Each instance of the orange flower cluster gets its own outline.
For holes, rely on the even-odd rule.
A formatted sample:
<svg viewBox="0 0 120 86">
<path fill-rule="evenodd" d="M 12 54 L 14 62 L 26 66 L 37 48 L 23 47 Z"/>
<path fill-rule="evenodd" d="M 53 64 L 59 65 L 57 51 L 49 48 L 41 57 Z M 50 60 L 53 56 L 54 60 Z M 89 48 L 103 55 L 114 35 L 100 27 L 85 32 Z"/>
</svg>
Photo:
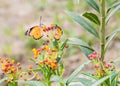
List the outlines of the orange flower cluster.
<svg viewBox="0 0 120 86">
<path fill-rule="evenodd" d="M 4 61 L 0 56 L 1 68 L 4 74 L 5 73 L 16 73 L 18 71 L 16 70 L 21 70 L 21 66 L 19 62 L 17 65 L 18 66 L 15 66 L 14 61 L 15 60 L 11 60 L 11 61 L 7 58 L 6 57 Z"/>
<path fill-rule="evenodd" d="M 37 59 L 40 54 L 44 51 L 49 55 L 52 55 L 52 52 L 57 52 L 57 49 L 55 48 L 49 49 L 51 48 L 47 45 L 44 45 L 43 47 L 39 49 L 34 49 L 36 48 L 32 49 L 33 55 L 34 53 L 34 58 Z"/>
<path fill-rule="evenodd" d="M 50 24 L 50 26 L 46 26 L 46 25 L 43 26 L 43 30 L 44 32 L 49 31 L 55 29 L 54 26 L 54 24 Z"/>
<path fill-rule="evenodd" d="M 53 70 L 57 68 L 58 66 L 57 61 L 54 59 L 45 58 L 44 60 L 40 62 L 40 63 L 45 65 L 49 67 Z"/>
</svg>

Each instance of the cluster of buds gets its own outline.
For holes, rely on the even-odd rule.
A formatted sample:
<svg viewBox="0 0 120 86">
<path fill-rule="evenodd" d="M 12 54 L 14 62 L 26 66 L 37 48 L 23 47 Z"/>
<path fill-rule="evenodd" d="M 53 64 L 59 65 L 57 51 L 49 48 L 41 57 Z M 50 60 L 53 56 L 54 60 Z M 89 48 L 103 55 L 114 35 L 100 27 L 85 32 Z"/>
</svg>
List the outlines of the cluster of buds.
<svg viewBox="0 0 120 86">
<path fill-rule="evenodd" d="M 43 45 L 42 48 L 37 49 L 33 48 L 35 49 L 32 49 L 33 55 L 34 53 L 34 58 L 37 59 L 40 54 L 44 51 L 47 53 L 45 54 L 52 55 L 53 52 L 57 52 L 57 49 L 55 48 L 49 49 L 51 48 L 47 45 Z"/>
<path fill-rule="evenodd" d="M 112 68 L 112 64 L 108 63 L 107 64 L 104 60 L 104 67 L 105 69 L 109 69 Z"/>
<path fill-rule="evenodd" d="M 45 58 L 44 60 L 40 62 L 40 63 L 49 67 L 53 70 L 55 70 L 58 66 L 57 61 L 54 59 Z"/>
<path fill-rule="evenodd" d="M 6 57 L 4 61 L 1 57 L 0 60 L 1 64 L 1 68 L 4 74 L 5 73 L 10 73 L 8 74 L 13 73 L 15 73 L 20 70 L 21 70 L 21 66 L 20 63 L 16 63 L 18 64 L 16 66 L 14 62 L 16 62 L 14 60 L 10 60 L 7 58 Z"/>
<path fill-rule="evenodd" d="M 93 53 L 88 55 L 88 57 L 90 60 L 99 59 L 100 59 L 100 55 L 95 51 Z"/>
<path fill-rule="evenodd" d="M 43 28 L 44 33 L 45 32 L 55 29 L 54 25 L 53 24 L 49 24 L 51 25 L 49 26 L 44 25 Z"/>
</svg>

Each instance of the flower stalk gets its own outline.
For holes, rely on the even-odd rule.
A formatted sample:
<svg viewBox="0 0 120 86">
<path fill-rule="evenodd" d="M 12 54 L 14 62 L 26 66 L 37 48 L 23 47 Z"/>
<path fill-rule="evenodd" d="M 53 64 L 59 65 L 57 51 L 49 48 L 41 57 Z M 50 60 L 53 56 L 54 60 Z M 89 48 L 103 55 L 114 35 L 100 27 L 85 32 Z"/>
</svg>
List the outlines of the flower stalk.
<svg viewBox="0 0 120 86">
<path fill-rule="evenodd" d="M 104 59 L 105 51 L 105 0 L 101 0 L 101 20 L 100 33 L 100 50 L 101 54 L 100 52 L 101 57 L 101 61 L 105 60 Z"/>
</svg>

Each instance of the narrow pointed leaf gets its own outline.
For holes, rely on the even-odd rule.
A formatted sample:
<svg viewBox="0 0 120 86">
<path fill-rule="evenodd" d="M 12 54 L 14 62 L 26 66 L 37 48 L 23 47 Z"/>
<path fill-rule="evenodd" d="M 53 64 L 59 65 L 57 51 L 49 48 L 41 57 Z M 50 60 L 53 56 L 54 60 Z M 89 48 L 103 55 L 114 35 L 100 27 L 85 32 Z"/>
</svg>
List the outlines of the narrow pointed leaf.
<svg viewBox="0 0 120 86">
<path fill-rule="evenodd" d="M 68 39 L 64 41 L 61 46 L 61 51 L 64 49 L 67 43 Z"/>
<path fill-rule="evenodd" d="M 93 79 L 94 80 L 98 80 L 98 78 L 97 78 L 90 73 L 88 72 L 82 72 L 80 73 L 88 77 Z"/>
<path fill-rule="evenodd" d="M 66 81 L 66 84 L 69 85 L 69 84 L 74 78 L 82 69 L 83 67 L 84 69 L 84 66 L 90 63 L 90 60 L 88 60 L 88 61 L 81 65 L 70 75 Z"/>
<path fill-rule="evenodd" d="M 88 4 L 98 12 L 100 12 L 99 6 L 97 4 L 94 0 L 85 0 Z"/>
<path fill-rule="evenodd" d="M 115 7 L 110 13 L 107 17 L 106 20 L 106 24 L 112 16 L 120 9 L 120 5 L 119 5 Z"/>
<path fill-rule="evenodd" d="M 96 29 L 88 22 L 82 17 L 72 12 L 70 12 L 66 11 L 66 12 L 69 16 L 83 27 L 83 29 L 87 30 L 89 32 L 96 37 L 99 38 L 99 35 Z"/>
<path fill-rule="evenodd" d="M 116 57 L 118 58 L 114 60 L 114 63 L 119 62 L 120 62 L 120 57 Z"/>
<path fill-rule="evenodd" d="M 76 45 L 83 51 L 86 56 L 87 56 L 93 52 L 94 51 L 87 43 L 80 39 L 74 38 L 69 38 L 69 39 L 68 43 L 74 45 Z"/>
<path fill-rule="evenodd" d="M 82 51 L 83 53 L 84 51 L 85 56 L 88 57 L 88 55 L 94 52 L 94 50 L 85 46 L 79 46 L 79 47 Z"/>
<path fill-rule="evenodd" d="M 113 5 L 109 7 L 109 10 L 108 8 L 107 13 L 109 13 L 111 9 L 116 7 L 116 6 L 120 5 L 120 1 L 113 3 Z"/>
<path fill-rule="evenodd" d="M 32 86 L 45 86 L 42 82 L 38 81 L 26 81 L 26 84 Z"/>
<path fill-rule="evenodd" d="M 93 14 L 95 13 L 89 13 L 87 12 L 82 15 L 87 18 L 89 20 L 98 25 L 100 25 L 100 22 L 97 16 L 98 15 Z"/>
<path fill-rule="evenodd" d="M 114 76 L 118 75 L 120 72 L 120 71 L 117 72 L 112 74 L 108 76 L 104 76 L 106 77 L 100 79 L 97 81 L 92 85 L 90 86 L 98 86 L 104 82 L 106 80 L 113 76 L 114 79 Z"/>
<path fill-rule="evenodd" d="M 85 78 L 75 78 L 71 81 L 74 82 L 79 82 L 85 86 L 91 86 L 93 83 L 93 81 L 89 79 Z M 86 84 L 86 82 L 87 82 L 87 83 Z"/>
<path fill-rule="evenodd" d="M 106 37 L 107 41 L 105 45 L 105 50 L 107 50 L 108 46 L 113 38 L 115 37 L 118 32 L 120 32 L 120 28 L 117 29 L 111 33 L 109 33 L 111 34 Z"/>
<path fill-rule="evenodd" d="M 8 78 L 4 77 L 6 78 L 0 79 L 0 84 L 6 80 Z"/>
<path fill-rule="evenodd" d="M 110 77 L 111 76 L 107 76 L 103 78 L 98 80 L 99 81 L 97 81 L 92 85 L 90 86 L 98 86 Z"/>
<path fill-rule="evenodd" d="M 59 76 L 55 75 L 57 76 L 53 76 L 51 79 L 51 81 L 62 83 L 64 83 L 63 79 Z"/>
<path fill-rule="evenodd" d="M 111 73 L 112 77 L 111 75 L 110 80 L 111 86 L 117 86 L 117 80 L 115 80 L 119 77 L 116 76 L 118 76 L 120 72 L 114 71 L 112 71 Z"/>
</svg>

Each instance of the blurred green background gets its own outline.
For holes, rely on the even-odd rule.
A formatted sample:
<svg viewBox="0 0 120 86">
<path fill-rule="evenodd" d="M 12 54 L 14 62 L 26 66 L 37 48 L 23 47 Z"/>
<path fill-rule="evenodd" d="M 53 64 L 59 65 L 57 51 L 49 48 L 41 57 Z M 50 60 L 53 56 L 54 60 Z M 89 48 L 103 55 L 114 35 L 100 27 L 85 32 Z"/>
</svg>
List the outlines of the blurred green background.
<svg viewBox="0 0 120 86">
<path fill-rule="evenodd" d="M 94 10 L 89 7 L 88 4 L 86 4 L 84 0 L 0 0 L 0 56 L 3 57 L 7 56 L 11 58 L 15 58 L 17 62 L 18 61 L 19 61 L 23 63 L 23 65 L 27 65 L 26 61 L 30 60 L 29 59 L 29 57 L 33 57 L 31 49 L 35 47 L 39 48 L 41 44 L 41 40 L 39 40 L 37 41 L 29 37 L 27 37 L 24 35 L 26 30 L 31 27 L 35 25 L 39 25 L 40 21 L 39 22 L 39 17 L 42 16 L 42 23 L 50 25 L 49 24 L 52 22 L 59 25 L 62 29 L 64 31 L 63 40 L 64 38 L 75 37 L 80 38 L 86 41 L 91 45 L 97 50 L 99 49 L 98 42 L 92 35 L 88 35 L 89 33 L 84 31 L 81 26 L 72 20 L 65 12 L 65 10 L 73 11 L 77 13 L 78 14 L 80 14 L 86 10 L 87 11 L 92 10 L 94 13 Z M 73 46 L 69 46 L 69 48 L 70 49 L 66 50 L 64 61 L 66 69 L 66 71 L 70 70 L 70 73 L 79 65 L 83 62 L 87 60 L 86 59 L 82 52 L 77 48 Z M 119 33 L 118 35 L 114 40 L 112 43 L 112 45 L 109 50 L 108 53 L 107 57 L 111 58 L 114 58 L 119 55 L 120 48 L 119 43 L 120 45 L 119 35 L 120 37 Z M 110 33 L 111 31 L 120 26 L 120 12 L 119 10 L 111 20 L 107 28 L 109 28 L 106 32 L 106 34 Z M 110 6 L 115 0 L 107 0 L 107 6 Z M 87 69 L 91 69 L 91 67 L 87 67 Z M 69 75 L 69 73 L 66 73 L 66 76 Z M 111 51 L 113 56 L 111 57 Z"/>
</svg>

